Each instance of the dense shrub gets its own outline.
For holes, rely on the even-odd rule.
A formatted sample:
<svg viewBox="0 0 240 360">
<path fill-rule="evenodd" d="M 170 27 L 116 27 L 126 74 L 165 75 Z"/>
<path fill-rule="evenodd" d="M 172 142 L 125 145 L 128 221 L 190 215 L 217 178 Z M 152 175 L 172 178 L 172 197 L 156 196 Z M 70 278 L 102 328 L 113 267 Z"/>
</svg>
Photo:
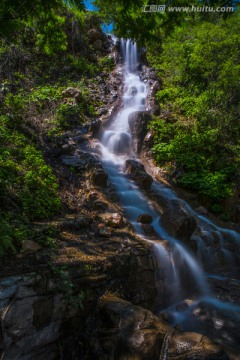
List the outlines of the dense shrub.
<svg viewBox="0 0 240 360">
<path fill-rule="evenodd" d="M 163 80 L 163 88 L 155 95 L 161 107 L 161 115 L 152 122 L 155 135 L 153 150 L 157 160 L 162 166 L 167 166 L 171 177 L 180 185 L 198 190 L 202 194 L 217 202 L 232 195 L 233 181 L 239 174 L 240 147 L 239 140 L 240 131 L 239 114 L 240 83 L 239 79 L 240 67 L 239 62 L 240 40 L 238 35 L 240 28 L 238 16 L 236 15 L 224 20 L 220 20 L 216 23 L 204 22 L 197 23 L 191 29 L 187 26 L 175 29 L 174 33 L 166 39 L 163 45 L 163 51 L 160 56 L 150 55 L 149 59 L 156 69 Z"/>
</svg>

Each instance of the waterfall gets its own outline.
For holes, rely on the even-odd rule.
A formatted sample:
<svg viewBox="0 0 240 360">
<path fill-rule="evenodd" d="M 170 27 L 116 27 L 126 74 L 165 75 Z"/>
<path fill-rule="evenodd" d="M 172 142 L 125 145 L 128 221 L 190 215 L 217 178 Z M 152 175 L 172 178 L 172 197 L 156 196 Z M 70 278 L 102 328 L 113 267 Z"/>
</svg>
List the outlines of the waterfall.
<svg viewBox="0 0 240 360">
<path fill-rule="evenodd" d="M 208 288 L 204 273 L 197 262 L 187 250 L 168 235 L 160 225 L 160 216 L 158 212 L 138 187 L 128 179 L 124 173 L 125 161 L 130 158 L 135 159 L 136 156 L 131 147 L 131 135 L 128 120 L 129 115 L 136 111 L 145 111 L 144 105 L 148 90 L 147 84 L 141 81 L 137 72 L 137 48 L 136 44 L 130 40 L 125 40 L 121 39 L 121 52 L 123 60 L 124 86 L 124 91 L 122 99 L 122 108 L 109 127 L 104 132 L 101 139 L 102 159 L 103 165 L 108 173 L 110 182 L 114 187 L 119 197 L 126 217 L 132 224 L 137 232 L 147 241 L 152 241 L 143 234 L 142 227 L 137 221 L 139 215 L 146 213 L 153 217 L 153 226 L 159 240 L 163 239 L 168 240 L 171 245 L 166 250 L 160 241 L 153 242 L 153 250 L 158 261 L 164 264 L 164 270 L 159 264 L 159 272 L 165 276 L 165 287 L 168 287 L 168 282 L 172 283 L 172 290 L 164 289 L 168 295 L 168 303 L 170 304 L 184 299 L 192 294 L 192 289 L 184 289 L 182 285 L 182 276 L 178 266 L 180 262 L 187 270 L 190 283 L 198 284 L 197 295 L 206 295 Z"/>
<path fill-rule="evenodd" d="M 202 301 L 216 306 L 216 311 L 221 307 L 221 313 L 225 314 L 222 310 L 226 304 L 226 313 L 231 305 L 222 302 L 218 302 L 209 289 L 207 277 L 199 263 L 187 248 L 178 240 L 169 235 L 161 225 L 159 212 L 155 205 L 138 186 L 125 175 L 125 162 L 129 159 L 136 159 L 136 155 L 131 145 L 132 141 L 128 118 L 131 113 L 145 110 L 144 106 L 148 91 L 148 84 L 141 81 L 137 71 L 137 46 L 133 41 L 121 39 L 121 52 L 123 60 L 124 90 L 122 98 L 122 106 L 119 112 L 104 131 L 100 141 L 103 166 L 108 174 L 109 181 L 114 188 L 119 197 L 124 214 L 134 227 L 137 233 L 146 241 L 152 244 L 152 248 L 157 261 L 156 280 L 160 290 L 159 299 L 156 299 L 156 312 L 161 311 L 164 307 L 173 319 L 172 324 L 180 323 L 185 324 L 185 329 L 193 329 L 195 319 L 197 326 L 201 327 L 199 321 L 205 321 L 198 318 L 196 309 Z M 240 236 L 236 232 L 219 228 L 205 218 L 200 216 L 185 202 L 179 199 L 173 191 L 155 180 L 152 185 L 152 191 L 158 194 L 169 202 L 177 200 L 181 201 L 182 206 L 196 218 L 200 228 L 209 226 L 219 234 L 223 248 L 223 255 L 231 261 L 229 254 L 224 247 L 224 242 L 222 236 L 232 237 L 234 243 L 239 243 Z M 144 213 L 151 215 L 153 219 L 152 226 L 156 235 L 154 239 L 146 237 L 141 225 L 137 220 L 139 216 Z M 206 257 L 207 248 L 198 251 L 200 258 Z M 200 238 L 198 246 L 203 246 L 203 242 Z M 184 301 L 185 305 L 177 306 Z M 238 314 L 240 314 L 240 308 L 237 308 Z M 190 323 L 186 320 L 190 318 Z"/>
</svg>

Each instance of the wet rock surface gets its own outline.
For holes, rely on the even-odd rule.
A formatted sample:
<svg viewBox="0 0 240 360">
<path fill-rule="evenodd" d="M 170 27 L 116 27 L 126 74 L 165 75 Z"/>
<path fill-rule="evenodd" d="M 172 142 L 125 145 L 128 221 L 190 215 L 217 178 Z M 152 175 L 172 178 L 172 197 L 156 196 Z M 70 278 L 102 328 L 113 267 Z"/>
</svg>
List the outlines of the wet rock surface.
<svg viewBox="0 0 240 360">
<path fill-rule="evenodd" d="M 150 68 L 145 65 L 143 65 L 140 74 L 141 81 L 148 82 L 149 89 L 148 94 L 146 101 L 146 110 L 150 112 L 151 114 L 155 115 L 159 115 L 160 109 L 158 104 L 155 99 L 155 96 L 157 92 L 161 89 L 161 81 L 157 75 L 153 68 Z"/>
<path fill-rule="evenodd" d="M 126 163 L 126 172 L 136 183 L 138 185 L 142 188 L 146 190 L 146 189 L 150 189 L 151 186 L 153 181 L 152 177 L 146 172 L 144 167 L 139 161 L 133 160 L 127 160 Z"/>
<path fill-rule="evenodd" d="M 110 213 L 104 212 L 106 213 L 100 214 L 101 219 L 108 225 L 112 227 L 116 227 L 117 228 L 121 226 L 123 222 L 123 216 L 121 214 L 117 213 Z"/>
<path fill-rule="evenodd" d="M 228 360 L 229 358 L 220 347 L 215 344 L 206 337 L 195 333 L 180 333 L 172 329 L 162 322 L 159 318 L 155 316 L 149 311 L 118 298 L 112 295 L 106 295 L 101 298 L 100 306 L 100 316 L 101 322 L 99 335 L 101 348 L 105 359 L 133 359 L 146 360 L 155 359 L 214 360 Z"/>
<path fill-rule="evenodd" d="M 125 238 L 124 243 L 121 231 L 118 236 L 112 227 L 111 239 L 107 233 L 92 236 L 89 232 L 87 245 L 85 243 L 86 229 L 81 227 L 76 228 L 74 219 L 74 226 L 68 222 L 63 228 L 62 232 L 64 247 L 58 250 L 58 256 L 54 258 L 52 268 L 39 272 L 29 273 L 23 276 L 11 276 L 0 280 L 1 336 L 1 351 L 3 358 L 7 360 L 20 359 L 41 359 L 47 357 L 51 359 L 56 359 L 62 356 L 67 359 L 73 357 L 73 352 L 82 359 L 90 359 L 89 350 L 83 346 L 89 347 L 89 338 L 85 338 L 87 330 L 95 315 L 95 305 L 99 296 L 108 291 L 120 291 L 123 296 L 136 303 L 140 303 L 150 308 L 154 306 L 156 291 L 154 276 L 154 264 L 150 251 L 143 242 L 132 243 L 132 235 L 123 227 Z M 146 282 L 145 290 L 142 287 L 142 281 Z M 99 354 L 95 354 L 94 358 L 98 359 Z M 95 335 L 91 332 L 92 341 Z M 76 346 L 79 342 L 82 346 Z M 67 352 L 70 347 L 70 353 Z"/>
<path fill-rule="evenodd" d="M 1 353 L 4 359 L 9 360 L 44 359 L 42 358 L 56 359 L 61 358 L 70 359 L 74 357 L 84 359 L 100 358 L 99 350 L 95 346 L 98 340 L 93 336 L 97 326 L 94 319 L 96 306 L 99 296 L 108 291 L 118 292 L 122 296 L 136 304 L 140 304 L 153 310 L 157 293 L 155 281 L 155 263 L 149 246 L 136 237 L 128 223 L 123 217 L 121 209 L 116 203 L 112 203 L 110 190 L 106 182 L 107 178 L 105 172 L 102 178 L 99 173 L 99 161 L 97 156 L 79 150 L 72 155 L 58 156 L 62 164 L 60 168 L 66 178 L 66 188 L 74 186 L 69 196 L 70 213 L 50 224 L 58 230 L 56 248 L 52 250 L 43 247 L 33 252 L 20 254 L 17 259 L 9 259 L 1 275 L 6 277 L 0 280 L 1 336 Z M 76 170 L 78 174 L 77 179 L 73 181 Z M 91 173 L 96 175 L 93 182 Z M 91 328 L 93 321 L 95 330 Z M 25 275 L 18 276 L 19 272 Z"/>
<path fill-rule="evenodd" d="M 189 212 L 187 210 L 184 205 L 183 207 L 180 200 L 172 200 L 169 205 L 163 213 L 161 217 L 161 224 L 163 225 L 170 235 L 174 236 L 187 243 L 190 242 L 190 238 L 197 227 L 197 223 L 193 215 Z"/>
<path fill-rule="evenodd" d="M 147 214 L 142 214 L 137 218 L 137 222 L 139 222 L 143 224 L 151 224 L 153 220 L 153 217 L 151 215 Z"/>
<path fill-rule="evenodd" d="M 123 74 L 120 67 L 116 67 L 110 74 L 107 83 L 107 93 L 108 93 L 107 97 L 108 98 L 102 99 L 104 104 L 105 104 L 104 108 L 101 108 L 99 113 L 103 126 L 106 126 L 112 119 L 119 109 L 121 105 L 121 97 L 123 89 Z M 115 55 L 116 61 L 118 61 L 118 59 Z"/>
<path fill-rule="evenodd" d="M 133 147 L 135 151 L 135 153 L 139 154 L 142 148 L 144 143 L 144 139 L 147 133 L 148 125 L 152 118 L 150 114 L 147 112 L 138 111 L 130 114 L 128 120 L 133 140 Z"/>
<path fill-rule="evenodd" d="M 240 315 L 239 312 L 239 307 L 231 304 L 226 308 L 222 302 L 207 297 L 195 302 L 188 300 L 173 306 L 163 311 L 162 315 L 171 323 L 181 331 L 193 331 L 197 328 L 199 332 L 204 334 L 220 344 L 224 344 L 234 352 L 239 354 L 240 348 L 240 342 L 238 328 L 238 323 Z"/>
<path fill-rule="evenodd" d="M 93 185 L 103 187 L 107 187 L 108 181 L 108 176 L 107 174 L 102 167 L 103 166 L 99 166 L 96 170 L 96 168 L 90 172 L 90 180 Z"/>
</svg>

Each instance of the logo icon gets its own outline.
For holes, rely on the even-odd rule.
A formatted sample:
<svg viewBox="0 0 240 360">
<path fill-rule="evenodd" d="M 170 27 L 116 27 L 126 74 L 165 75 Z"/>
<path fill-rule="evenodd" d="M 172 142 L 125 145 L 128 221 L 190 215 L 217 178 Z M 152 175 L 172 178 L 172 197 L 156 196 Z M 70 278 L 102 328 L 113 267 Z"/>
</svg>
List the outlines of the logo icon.
<svg viewBox="0 0 240 360">
<path fill-rule="evenodd" d="M 159 5 L 158 8 L 158 12 L 163 13 L 165 12 L 166 6 L 167 5 Z"/>
</svg>

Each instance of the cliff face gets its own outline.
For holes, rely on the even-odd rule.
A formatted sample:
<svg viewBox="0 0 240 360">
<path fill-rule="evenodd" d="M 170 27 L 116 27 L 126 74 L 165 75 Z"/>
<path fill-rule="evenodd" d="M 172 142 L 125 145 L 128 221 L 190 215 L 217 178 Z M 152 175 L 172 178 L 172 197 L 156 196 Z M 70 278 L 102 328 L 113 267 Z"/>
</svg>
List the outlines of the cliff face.
<svg viewBox="0 0 240 360">
<path fill-rule="evenodd" d="M 99 344 L 99 323 L 97 306 L 99 297 L 109 291 L 113 291 L 137 304 L 142 304 L 149 308 L 153 307 L 157 293 L 154 278 L 154 263 L 149 249 L 139 242 L 130 234 L 126 237 L 126 229 L 123 228 L 125 236 L 112 234 L 111 239 L 100 237 L 94 241 L 88 241 L 88 246 L 80 245 L 64 246 L 65 262 L 54 263 L 44 269 L 31 272 L 21 275 L 9 276 L 2 279 L 0 283 L 1 293 L 1 352 L 4 359 L 42 359 L 46 357 L 50 359 L 56 359 L 60 357 L 67 359 L 79 358 L 84 359 L 98 358 L 103 353 Z M 87 251 L 91 251 L 92 255 L 85 255 Z M 142 281 L 147 285 L 142 289 Z M 74 235 L 79 238 L 77 231 Z"/>
</svg>

